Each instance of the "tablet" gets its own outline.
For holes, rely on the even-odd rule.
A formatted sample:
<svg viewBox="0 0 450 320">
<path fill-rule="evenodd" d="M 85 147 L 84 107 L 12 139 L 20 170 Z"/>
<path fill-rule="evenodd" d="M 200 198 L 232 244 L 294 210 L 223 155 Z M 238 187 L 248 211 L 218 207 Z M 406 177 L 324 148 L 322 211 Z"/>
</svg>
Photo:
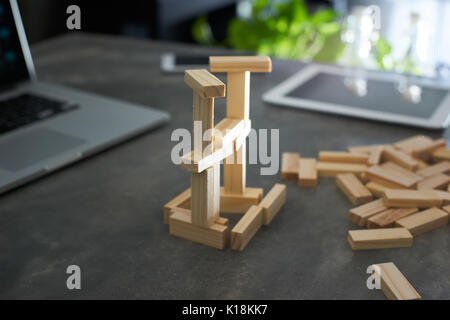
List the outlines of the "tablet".
<svg viewBox="0 0 450 320">
<path fill-rule="evenodd" d="M 424 127 L 431 129 L 442 129 L 448 127 L 450 120 L 450 86 L 441 85 L 430 79 L 422 78 L 415 78 L 414 83 L 421 87 L 420 101 L 412 102 L 404 98 L 397 88 L 401 76 L 391 73 L 375 71 L 364 71 L 366 79 L 366 90 L 365 95 L 359 96 L 353 93 L 345 83 L 349 76 L 349 69 L 336 66 L 313 65 L 304 68 L 263 95 L 263 100 L 270 103 L 286 106 L 368 119 Z"/>
</svg>

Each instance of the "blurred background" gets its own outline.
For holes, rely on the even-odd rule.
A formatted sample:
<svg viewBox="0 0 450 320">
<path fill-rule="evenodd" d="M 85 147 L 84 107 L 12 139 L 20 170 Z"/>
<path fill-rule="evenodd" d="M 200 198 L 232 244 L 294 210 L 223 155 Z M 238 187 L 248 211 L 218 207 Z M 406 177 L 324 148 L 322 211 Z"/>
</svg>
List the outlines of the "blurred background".
<svg viewBox="0 0 450 320">
<path fill-rule="evenodd" d="M 31 44 L 68 32 L 66 25 L 66 8 L 73 3 L 81 7 L 82 31 L 143 38 L 186 42 L 225 47 L 282 58 L 331 63 L 431 77 L 449 79 L 450 72 L 450 37 L 445 35 L 445 31 L 450 29 L 450 0 L 188 0 L 129 0 L 125 1 L 89 0 L 18 0 L 27 34 Z"/>
</svg>

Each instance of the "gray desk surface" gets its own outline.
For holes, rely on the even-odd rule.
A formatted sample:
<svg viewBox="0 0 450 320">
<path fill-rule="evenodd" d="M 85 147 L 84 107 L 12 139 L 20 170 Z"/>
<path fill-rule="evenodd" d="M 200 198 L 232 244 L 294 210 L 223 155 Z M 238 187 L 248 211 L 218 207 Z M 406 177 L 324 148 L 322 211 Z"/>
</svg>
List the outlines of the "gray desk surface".
<svg viewBox="0 0 450 320">
<path fill-rule="evenodd" d="M 347 231 L 356 227 L 347 220 L 347 210 L 352 207 L 331 179 L 321 179 L 316 189 L 299 189 L 294 182 L 288 182 L 287 203 L 271 225 L 260 230 L 245 251 L 218 250 L 169 236 L 167 226 L 162 223 L 162 205 L 189 186 L 189 175 L 170 163 L 170 151 L 175 142 L 170 142 L 171 131 L 178 127 L 191 128 L 191 89 L 185 85 L 181 75 L 162 75 L 159 70 L 159 55 L 165 51 L 188 52 L 206 52 L 204 48 L 171 43 L 143 41 L 90 35 L 57 38 L 32 48 L 38 75 L 42 79 L 170 111 L 173 118 L 169 125 L 144 135 L 5 195 L 0 198 L 0 298 L 54 298 L 259 299 L 385 299 L 380 291 L 369 291 L 366 287 L 366 269 L 370 264 L 393 261 L 425 299 L 450 298 L 450 225 L 417 237 L 412 248 L 353 252 L 347 242 Z M 298 62 L 274 60 L 272 75 L 252 75 L 251 86 L 251 117 L 254 128 L 280 128 L 280 151 L 298 151 L 304 156 L 316 156 L 319 150 L 343 150 L 350 145 L 393 142 L 416 134 L 449 137 L 449 131 L 435 132 L 272 106 L 261 102 L 262 93 L 301 68 Z M 266 193 L 280 176 L 259 176 L 259 166 L 252 165 L 248 167 L 247 186 L 264 187 Z M 80 265 L 82 273 L 82 291 L 66 290 L 66 267 L 72 264 Z M 225 99 L 216 99 L 216 118 L 224 116 Z"/>
</svg>

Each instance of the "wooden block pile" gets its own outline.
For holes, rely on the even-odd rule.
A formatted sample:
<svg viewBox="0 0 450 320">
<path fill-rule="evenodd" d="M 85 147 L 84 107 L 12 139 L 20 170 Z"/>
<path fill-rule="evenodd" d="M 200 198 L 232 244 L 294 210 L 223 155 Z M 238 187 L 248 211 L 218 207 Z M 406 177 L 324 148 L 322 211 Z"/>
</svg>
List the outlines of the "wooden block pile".
<svg viewBox="0 0 450 320">
<path fill-rule="evenodd" d="M 298 180 L 299 186 L 315 186 L 319 177 L 335 177 L 337 185 L 356 208 L 350 209 L 348 218 L 357 225 L 368 229 L 348 231 L 348 242 L 353 250 L 362 250 L 413 246 L 413 237 L 435 229 L 448 223 L 450 211 L 450 151 L 444 139 L 433 140 L 430 137 L 419 135 L 392 144 L 349 147 L 346 152 L 332 151 L 319 151 L 318 161 L 310 158 L 304 159 L 297 153 L 283 153 L 282 158 L 281 178 L 287 180 Z"/>
</svg>

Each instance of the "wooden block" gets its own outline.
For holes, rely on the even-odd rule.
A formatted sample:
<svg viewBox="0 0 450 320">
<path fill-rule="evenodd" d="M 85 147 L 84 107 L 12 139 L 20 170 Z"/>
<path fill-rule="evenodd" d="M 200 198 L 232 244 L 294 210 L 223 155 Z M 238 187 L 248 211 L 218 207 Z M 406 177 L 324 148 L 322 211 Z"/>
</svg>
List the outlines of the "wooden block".
<svg viewBox="0 0 450 320">
<path fill-rule="evenodd" d="M 417 169 L 415 170 L 418 170 L 426 168 L 430 165 L 429 164 L 418 158 L 414 157 L 412 158 L 417 161 L 418 165 Z"/>
<path fill-rule="evenodd" d="M 284 152 L 282 155 L 281 176 L 281 180 L 297 180 L 299 175 L 299 165 L 300 157 L 299 153 Z"/>
<path fill-rule="evenodd" d="M 417 184 L 417 189 L 420 190 L 426 190 L 439 189 L 446 190 L 450 182 L 450 176 L 443 174 L 435 174 L 437 175 L 430 176 L 424 179 Z"/>
<path fill-rule="evenodd" d="M 240 137 L 246 134 L 246 129 L 249 125 L 251 127 L 251 120 L 244 120 L 229 118 L 223 118 L 219 123 L 215 125 L 214 130 L 214 144 L 215 148 L 220 148 L 223 146 L 232 144 Z"/>
<path fill-rule="evenodd" d="M 168 224 L 169 223 L 170 211 L 174 208 L 190 209 L 190 199 L 191 197 L 190 188 L 189 188 L 181 193 L 164 205 L 163 209 L 164 217 L 164 224 Z"/>
<path fill-rule="evenodd" d="M 169 226 L 170 234 L 182 238 L 196 242 L 216 248 L 220 249 L 224 249 L 227 243 L 229 230 L 227 226 L 225 225 L 214 223 L 210 227 L 206 228 L 192 224 L 191 221 L 191 217 L 181 212 L 177 212 L 177 208 L 173 209 L 169 219 Z"/>
<path fill-rule="evenodd" d="M 433 190 L 442 201 L 442 205 L 449 205 L 450 203 L 450 192 L 437 190 Z"/>
<path fill-rule="evenodd" d="M 450 214 L 450 205 L 449 205 L 442 207 L 442 209 L 446 212 Z"/>
<path fill-rule="evenodd" d="M 225 84 L 216 77 L 210 73 L 205 69 L 198 69 L 196 70 L 186 70 L 184 79 L 185 83 L 189 85 L 192 89 L 204 98 L 221 97 L 225 97 Z"/>
<path fill-rule="evenodd" d="M 409 207 L 428 208 L 436 206 L 439 207 L 442 205 L 443 201 L 436 191 L 428 190 L 399 190 L 390 189 L 384 191 L 383 199 L 386 206 L 391 207 Z"/>
<path fill-rule="evenodd" d="M 261 202 L 263 194 L 263 188 L 252 188 L 246 187 L 244 194 L 234 194 L 226 193 L 223 187 L 221 188 L 220 205 L 220 212 L 225 213 L 238 213 L 242 214 L 246 212 L 253 205 L 257 205 Z"/>
<path fill-rule="evenodd" d="M 414 178 L 409 175 L 404 174 L 401 172 L 396 171 L 384 168 L 380 166 L 373 166 L 368 168 L 366 172 L 371 181 L 388 186 L 392 188 L 411 188 L 415 186 L 421 179 L 420 177 Z"/>
<path fill-rule="evenodd" d="M 239 72 L 243 71 L 258 72 L 271 72 L 272 69 L 270 57 L 264 56 L 210 56 L 209 60 L 210 68 L 211 72 Z"/>
<path fill-rule="evenodd" d="M 410 170 L 414 170 L 418 168 L 418 163 L 412 156 L 401 151 L 395 149 L 391 146 L 388 146 L 383 149 L 382 160 L 385 161 L 391 161 L 406 169 Z"/>
<path fill-rule="evenodd" d="M 406 189 L 404 188 L 394 187 L 380 183 L 379 183 L 371 181 L 364 186 L 371 192 L 374 197 L 382 198 L 385 190 L 390 189 Z"/>
<path fill-rule="evenodd" d="M 432 157 L 432 153 L 436 150 L 442 147 L 446 147 L 446 140 L 442 139 L 438 139 L 426 145 L 415 148 L 412 152 L 412 155 L 422 160 L 427 162 L 431 161 Z"/>
<path fill-rule="evenodd" d="M 361 206 L 349 210 L 349 220 L 358 225 L 359 226 L 365 226 L 368 218 L 380 212 L 384 211 L 388 209 L 384 204 L 383 199 L 379 199 L 370 202 Z"/>
<path fill-rule="evenodd" d="M 418 170 L 416 173 L 424 177 L 428 177 L 441 173 L 450 173 L 450 162 L 448 161 L 443 161 L 441 162 L 423 169 Z"/>
<path fill-rule="evenodd" d="M 403 228 L 385 228 L 381 229 L 353 230 L 348 231 L 348 241 L 353 251 L 354 250 L 360 250 L 381 249 L 388 248 L 411 247 L 413 243 L 413 236 L 407 229 Z"/>
<path fill-rule="evenodd" d="M 372 150 L 376 148 L 382 147 L 385 145 L 377 144 L 373 144 L 375 145 L 361 146 L 355 146 L 349 147 L 347 148 L 348 152 L 353 153 L 360 153 L 364 154 L 369 155 Z"/>
<path fill-rule="evenodd" d="M 371 166 L 380 164 L 381 161 L 384 148 L 384 147 L 380 146 L 382 147 L 376 147 L 372 149 L 371 148 L 367 162 L 368 165 Z"/>
<path fill-rule="evenodd" d="M 228 118 L 232 118 L 248 120 L 250 107 L 249 103 L 250 95 L 250 72 L 234 72 L 227 74 L 227 82 L 228 88 L 227 101 L 227 105 L 226 114 Z"/>
<path fill-rule="evenodd" d="M 414 236 L 433 230 L 448 223 L 448 213 L 441 210 L 435 207 L 422 211 L 396 221 L 394 225 L 408 229 Z"/>
<path fill-rule="evenodd" d="M 433 139 L 429 137 L 422 135 L 418 135 L 399 141 L 393 145 L 395 146 L 394 147 L 406 153 L 411 154 L 413 150 L 429 144 L 433 142 Z"/>
<path fill-rule="evenodd" d="M 385 228 L 392 227 L 396 221 L 400 219 L 408 216 L 418 212 L 418 208 L 391 208 L 370 217 L 367 221 L 367 228 Z"/>
<path fill-rule="evenodd" d="M 317 168 L 317 163 L 316 159 L 312 158 L 300 158 L 299 165 L 299 169 L 298 182 L 299 186 L 309 187 L 316 186 L 317 184 L 318 179 Z"/>
<path fill-rule="evenodd" d="M 259 206 L 263 208 L 263 221 L 264 225 L 270 224 L 273 219 L 282 207 L 286 201 L 286 185 L 280 184 L 275 184 L 266 196 L 262 200 L 259 205 Z"/>
<path fill-rule="evenodd" d="M 215 191 L 218 190 L 217 186 L 220 186 L 220 169 L 218 164 L 207 169 L 201 173 L 191 173 L 191 200 L 192 220 L 192 224 L 204 227 L 208 227 L 215 223 L 215 221 L 219 215 L 220 207 L 219 209 L 220 193 L 218 196 Z"/>
<path fill-rule="evenodd" d="M 416 173 L 406 169 L 392 162 L 388 161 L 379 166 L 383 168 L 391 171 L 392 172 L 400 173 L 401 175 L 406 177 L 412 180 L 419 181 L 423 179 L 423 177 L 417 174 Z"/>
<path fill-rule="evenodd" d="M 360 205 L 367 202 L 371 201 L 373 197 L 369 190 L 362 184 L 354 174 L 350 173 L 348 174 L 338 174 L 336 177 L 336 182 L 338 186 L 344 193 L 348 198 L 354 205 Z"/>
<path fill-rule="evenodd" d="M 232 230 L 231 233 L 231 249 L 242 251 L 257 232 L 263 224 L 263 208 L 258 206 L 252 206 L 243 216 Z"/>
<path fill-rule="evenodd" d="M 443 147 L 436 149 L 432 154 L 432 159 L 435 161 L 441 161 L 445 160 L 450 161 L 450 149 L 445 147 Z"/>
<path fill-rule="evenodd" d="M 344 152 L 326 151 L 322 151 L 320 152 L 319 153 L 319 161 L 330 162 L 332 162 L 337 163 L 335 162 L 344 163 L 353 163 L 366 164 L 369 156 L 365 154 L 357 153 Z"/>
<path fill-rule="evenodd" d="M 325 162 L 319 161 L 317 164 L 317 169 L 319 176 L 328 177 L 334 177 L 338 174 L 343 173 L 349 173 L 360 174 L 366 171 L 367 165 L 362 164 L 346 163 L 341 163 Z"/>
<path fill-rule="evenodd" d="M 232 154 L 227 158 L 225 160 L 223 164 L 224 172 L 224 189 L 226 193 L 239 194 L 244 194 L 246 187 L 246 143 L 243 143 L 240 149 Z"/>
<path fill-rule="evenodd" d="M 395 263 L 389 262 L 391 263 L 376 264 L 374 268 L 373 268 L 376 273 L 378 268 L 379 272 L 381 288 L 383 292 L 389 300 L 417 300 L 422 298 L 410 283 L 394 264 Z"/>
</svg>

